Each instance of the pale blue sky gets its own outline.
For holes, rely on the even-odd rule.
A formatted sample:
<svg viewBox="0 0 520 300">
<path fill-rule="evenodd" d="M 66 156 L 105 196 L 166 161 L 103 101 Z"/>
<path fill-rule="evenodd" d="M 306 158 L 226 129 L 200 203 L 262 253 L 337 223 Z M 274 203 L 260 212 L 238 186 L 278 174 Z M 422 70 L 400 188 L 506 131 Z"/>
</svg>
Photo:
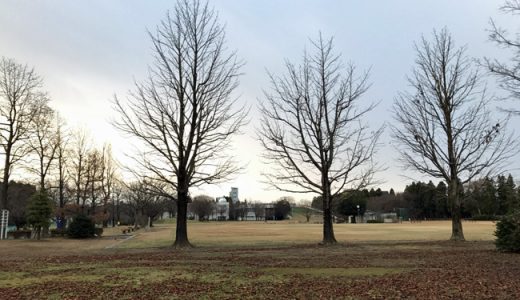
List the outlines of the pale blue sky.
<svg viewBox="0 0 520 300">
<path fill-rule="evenodd" d="M 238 56 L 246 62 L 238 91 L 241 100 L 252 106 L 251 122 L 245 130 L 245 135 L 236 139 L 236 153 L 239 160 L 249 164 L 245 173 L 227 184 L 206 188 L 205 192 L 215 196 L 228 193 L 230 186 L 238 186 L 241 198 L 269 201 L 285 194 L 268 190 L 258 182 L 260 170 L 268 168 L 259 161 L 260 148 L 254 137 L 254 128 L 257 123 L 256 105 L 262 98 L 262 89 L 269 88 L 266 69 L 274 73 L 282 72 L 284 59 L 298 62 L 310 38 L 315 38 L 321 30 L 323 36 L 334 36 L 336 49 L 346 61 L 352 61 L 361 69 L 371 68 L 372 87 L 365 97 L 365 101 L 382 101 L 366 121 L 375 128 L 385 121 L 391 121 L 389 110 L 397 91 L 407 88 L 406 75 L 410 73 L 415 57 L 413 45 L 423 34 L 429 37 L 433 29 L 446 26 L 452 33 L 458 45 L 468 45 L 468 55 L 479 58 L 486 56 L 506 58 L 508 53 L 494 47 L 487 38 L 490 16 L 514 32 L 518 28 L 519 20 L 502 14 L 498 10 L 502 0 L 432 0 L 340 1 L 214 0 L 210 2 L 219 13 L 221 21 L 226 24 L 229 48 L 238 50 Z M 0 56 L 10 57 L 32 66 L 45 78 L 45 87 L 51 95 L 53 105 L 68 121 L 71 126 L 87 127 L 97 142 L 112 141 L 116 155 L 120 157 L 129 144 L 108 124 L 112 112 L 110 100 L 114 94 L 123 95 L 132 87 L 133 79 L 144 78 L 151 55 L 151 48 L 146 29 L 153 30 L 169 9 L 174 7 L 176 1 L 100 1 L 56 1 L 2 0 L 0 4 Z M 397 155 L 390 145 L 388 128 L 382 139 L 383 146 L 377 159 L 389 168 L 377 177 L 385 182 L 382 187 L 402 190 L 409 180 L 399 176 L 404 173 L 395 162 Z M 490 91 L 494 91 L 494 80 L 489 80 Z M 309 198 L 313 195 L 298 195 L 296 199 Z M 519 124 L 518 120 L 513 120 L 514 128 Z M 426 179 L 409 173 L 413 178 Z"/>
</svg>

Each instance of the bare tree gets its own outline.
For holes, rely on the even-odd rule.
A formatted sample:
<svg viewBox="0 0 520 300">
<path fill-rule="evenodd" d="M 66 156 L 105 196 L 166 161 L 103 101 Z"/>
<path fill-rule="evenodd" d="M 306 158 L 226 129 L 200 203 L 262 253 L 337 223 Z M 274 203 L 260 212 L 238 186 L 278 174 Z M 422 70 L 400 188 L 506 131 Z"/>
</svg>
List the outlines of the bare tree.
<svg viewBox="0 0 520 300">
<path fill-rule="evenodd" d="M 197 215 L 199 219 L 199 221 L 203 221 L 208 219 L 214 211 L 215 207 L 215 202 L 213 198 L 209 196 L 205 195 L 199 195 L 195 197 L 194 197 L 192 202 L 189 204 L 190 210 L 193 214 Z"/>
<path fill-rule="evenodd" d="M 302 208 L 304 216 L 305 216 L 307 224 L 309 222 L 311 218 L 314 213 L 313 209 L 311 207 L 312 202 L 309 200 L 301 200 L 300 203 L 300 207 Z"/>
<path fill-rule="evenodd" d="M 255 215 L 256 220 L 263 220 L 265 217 L 265 205 L 262 203 L 258 202 L 254 202 L 253 205 L 253 207 Z"/>
<path fill-rule="evenodd" d="M 30 171 L 37 174 L 39 178 L 40 191 L 46 191 L 46 178 L 53 166 L 54 161 L 56 157 L 58 145 L 57 140 L 57 135 L 54 110 L 46 104 L 47 99 L 43 98 L 37 108 L 38 110 L 33 120 L 33 132 L 28 140 L 28 145 L 32 153 L 36 156 L 37 162 L 31 161 L 29 168 Z"/>
<path fill-rule="evenodd" d="M 511 64 L 499 61 L 498 59 L 489 58 L 485 58 L 484 62 L 489 71 L 499 79 L 500 86 L 518 100 L 520 99 L 520 36 L 517 34 L 511 36 L 507 30 L 497 25 L 494 20 L 490 20 L 491 26 L 489 37 L 490 40 L 495 43 L 498 47 L 510 50 L 512 53 Z M 501 11 L 515 15 L 520 14 L 520 0 L 507 0 L 500 9 Z M 508 109 L 506 110 L 520 115 L 520 110 L 516 109 Z"/>
<path fill-rule="evenodd" d="M 54 140 L 55 154 L 54 171 L 52 175 L 53 178 L 51 188 L 49 193 L 57 204 L 56 216 L 57 220 L 57 225 L 60 229 L 66 227 L 65 205 L 70 201 L 71 197 L 69 181 L 70 179 L 69 172 L 71 151 L 70 146 L 70 136 L 65 129 L 65 123 L 61 117 L 56 113 L 55 122 L 55 136 Z"/>
<path fill-rule="evenodd" d="M 111 211 L 112 221 L 112 227 L 114 227 L 119 224 L 120 220 L 120 206 L 123 195 L 124 189 L 124 185 L 121 180 L 117 179 L 113 181 L 111 200 L 112 202 L 111 207 L 112 207 Z"/>
<path fill-rule="evenodd" d="M 241 63 L 237 61 L 235 53 L 228 53 L 225 44 L 224 27 L 218 23 L 217 15 L 205 2 L 184 0 L 179 2 L 174 11 L 163 20 L 154 34 L 150 34 L 155 53 L 155 63 L 151 66 L 148 80 L 135 85 L 135 91 L 130 93 L 125 102 L 115 97 L 115 107 L 121 117 L 113 123 L 121 131 L 140 140 L 145 145 L 141 156 L 135 157 L 137 162 L 150 180 L 158 180 L 168 185 L 170 190 L 175 190 L 177 202 L 177 223 L 174 247 L 190 247 L 187 232 L 187 206 L 189 199 L 189 189 L 194 186 L 219 182 L 239 171 L 232 158 L 225 156 L 231 136 L 237 133 L 244 121 L 247 111 L 237 105 L 236 99 L 232 95 L 238 83 L 239 70 Z"/>
<path fill-rule="evenodd" d="M 103 154 L 97 149 L 91 149 L 87 156 L 86 175 L 85 181 L 86 185 L 86 188 L 84 192 L 84 199 L 90 199 L 90 205 L 89 209 L 90 213 L 94 215 L 98 215 L 97 209 L 98 201 L 102 196 L 103 193 L 102 188 L 102 177 L 104 173 L 103 167 Z M 105 223 L 107 217 L 103 215 L 101 218 Z M 100 221 L 99 219 L 95 221 Z"/>
<path fill-rule="evenodd" d="M 74 135 L 72 150 L 71 168 L 70 168 L 72 180 L 74 187 L 74 192 L 76 201 L 76 205 L 81 205 L 83 211 L 85 205 L 86 197 L 86 190 L 88 185 L 86 168 L 88 155 L 90 144 L 90 140 L 87 135 L 86 131 L 79 129 Z"/>
<path fill-rule="evenodd" d="M 42 84 L 41 78 L 36 74 L 34 70 L 25 65 L 19 64 L 14 60 L 3 57 L 0 60 L 0 139 L 4 157 L 2 187 L 0 197 L 0 208 L 8 208 L 8 194 L 9 180 L 14 165 L 23 158 L 24 158 L 29 151 L 26 141 L 31 130 L 32 121 L 37 113 L 37 103 L 42 94 L 38 91 Z"/>
<path fill-rule="evenodd" d="M 60 209 L 64 208 L 66 202 L 65 195 L 67 188 L 67 183 L 69 178 L 68 173 L 69 163 L 71 152 L 69 144 L 70 136 L 65 132 L 64 125 L 64 121 L 58 116 L 56 116 L 56 134 L 55 141 L 56 147 L 55 154 L 56 158 L 57 178 L 58 200 L 58 205 Z M 65 215 L 61 215 L 62 221 Z"/>
<path fill-rule="evenodd" d="M 368 73 L 358 75 L 353 65 L 343 66 L 338 55 L 334 54 L 332 39 L 325 41 L 320 35 L 319 39 L 312 43 L 314 54 L 305 53 L 302 64 L 297 66 L 289 62 L 286 63 L 287 72 L 282 78 L 270 74 L 273 91 L 265 93 L 266 101 L 261 105 L 262 117 L 262 125 L 259 132 L 260 140 L 265 150 L 265 160 L 275 166 L 273 170 L 266 174 L 267 183 L 281 191 L 300 193 L 315 193 L 322 196 L 324 213 L 323 244 L 336 244 L 333 228 L 331 198 L 346 188 L 361 188 L 370 183 L 376 170 L 372 158 L 382 129 L 371 132 L 360 120 L 374 108 L 373 104 L 362 108 L 359 104 L 368 88 Z"/>
<path fill-rule="evenodd" d="M 140 215 L 144 217 L 141 221 L 141 225 L 153 227 L 153 223 L 163 212 L 167 210 L 167 203 L 168 199 L 160 195 L 149 189 L 150 185 L 145 179 L 141 179 L 140 181 L 131 185 L 131 189 L 133 189 L 134 197 L 135 204 L 139 211 L 136 215 Z"/>
<path fill-rule="evenodd" d="M 148 217 L 147 213 L 150 208 L 155 212 L 158 210 L 154 209 L 159 205 L 159 198 L 148 189 L 148 183 L 142 179 L 138 181 L 133 182 L 126 186 L 126 197 L 129 201 L 128 204 L 133 208 L 134 222 L 134 227 L 141 226 L 146 226 Z M 158 213 L 154 213 L 155 217 Z"/>
<path fill-rule="evenodd" d="M 398 95 L 394 105 L 396 126 L 393 126 L 395 143 L 401 153 L 402 161 L 405 167 L 436 178 L 440 178 L 448 184 L 448 200 L 451 205 L 452 225 L 452 240 L 464 240 L 461 218 L 462 199 L 460 195 L 463 185 L 478 175 L 487 175 L 501 169 L 507 160 L 516 153 L 515 146 L 516 144 L 506 130 L 507 124 L 503 121 L 498 123 L 492 120 L 492 116 L 486 105 L 492 100 L 486 95 L 477 69 L 472 66 L 472 61 L 465 56 L 465 48 L 455 48 L 454 43 L 448 31 L 444 29 L 440 32 L 435 32 L 431 43 L 424 38 L 416 47 L 417 55 L 415 68 L 409 80 L 412 90 Z"/>
<path fill-rule="evenodd" d="M 105 144 L 102 149 L 101 166 L 101 176 L 100 181 L 103 200 L 103 213 L 106 217 L 109 215 L 108 211 L 108 207 L 112 197 L 113 191 L 114 183 L 117 179 L 116 170 L 116 163 L 112 155 L 112 148 L 111 144 Z M 103 223 L 103 227 L 107 227 L 108 223 L 108 217 Z"/>
</svg>

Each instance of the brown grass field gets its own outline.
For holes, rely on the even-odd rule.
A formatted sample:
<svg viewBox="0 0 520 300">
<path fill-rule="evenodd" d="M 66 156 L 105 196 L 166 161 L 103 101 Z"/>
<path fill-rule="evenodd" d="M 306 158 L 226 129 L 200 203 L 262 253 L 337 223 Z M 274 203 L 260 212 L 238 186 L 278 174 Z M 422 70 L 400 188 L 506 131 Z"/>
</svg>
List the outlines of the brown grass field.
<svg viewBox="0 0 520 300">
<path fill-rule="evenodd" d="M 174 226 L 170 224 L 158 225 L 150 231 L 141 230 L 128 240 L 117 237 L 121 232 L 119 228 L 105 230 L 104 238 L 91 240 L 49 239 L 41 241 L 21 240 L 0 241 L 0 299 L 268 299 L 520 299 L 520 254 L 497 253 L 492 242 L 495 224 L 491 222 L 464 222 L 467 243 L 446 242 L 450 234 L 450 223 L 446 221 L 434 222 L 391 224 L 334 224 L 339 245 L 330 247 L 319 246 L 322 225 L 285 222 L 195 222 L 189 224 L 189 236 L 195 248 L 181 251 L 172 249 Z"/>
</svg>

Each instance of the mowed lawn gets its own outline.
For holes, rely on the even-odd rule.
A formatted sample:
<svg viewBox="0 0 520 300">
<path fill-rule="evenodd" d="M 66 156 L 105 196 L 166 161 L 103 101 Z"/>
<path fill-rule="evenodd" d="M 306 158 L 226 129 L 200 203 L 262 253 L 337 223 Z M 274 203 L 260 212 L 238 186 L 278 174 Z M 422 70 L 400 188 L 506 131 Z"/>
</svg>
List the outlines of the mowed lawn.
<svg viewBox="0 0 520 300">
<path fill-rule="evenodd" d="M 168 247 L 173 241 L 173 225 L 160 225 L 149 231 L 142 230 L 130 239 L 116 239 L 120 229 L 109 229 L 105 238 L 85 241 L 54 239 L 42 241 L 0 241 L 0 299 L 273 299 L 476 299 L 520 299 L 520 255 L 497 252 L 492 244 L 494 224 L 490 222 L 464 222 L 468 242 L 460 243 L 449 242 L 450 222 L 432 222 L 393 224 L 336 224 L 335 231 L 340 245 L 325 248 L 317 244 L 321 236 L 321 224 L 305 224 L 249 222 L 189 223 L 191 241 L 198 247 L 188 250 L 174 250 Z"/>
<path fill-rule="evenodd" d="M 318 243 L 322 237 L 323 224 L 317 224 L 281 222 L 261 222 L 249 221 L 247 222 L 193 222 L 188 224 L 188 229 L 190 241 L 199 246 L 218 246 L 222 247 L 275 245 L 288 245 L 312 243 Z M 334 224 L 335 235 L 338 242 L 343 243 L 369 241 L 373 242 L 396 241 L 444 241 L 449 239 L 451 234 L 451 223 L 447 221 L 428 221 L 417 223 L 404 222 L 397 224 Z M 120 245 L 120 247 L 131 248 L 163 247 L 171 244 L 174 236 L 174 225 L 163 225 L 159 224 L 149 232 L 142 232 L 134 238 Z M 470 241 L 490 241 L 494 239 L 495 224 L 491 222 L 479 222 L 464 222 L 465 238 Z"/>
</svg>

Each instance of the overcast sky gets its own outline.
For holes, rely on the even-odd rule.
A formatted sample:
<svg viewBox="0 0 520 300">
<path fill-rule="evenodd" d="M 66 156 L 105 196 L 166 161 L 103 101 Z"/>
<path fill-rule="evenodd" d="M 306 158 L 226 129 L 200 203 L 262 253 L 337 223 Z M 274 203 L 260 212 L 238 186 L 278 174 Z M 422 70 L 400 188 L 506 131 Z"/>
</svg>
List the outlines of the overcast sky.
<svg viewBox="0 0 520 300">
<path fill-rule="evenodd" d="M 226 24 L 228 47 L 237 50 L 238 56 L 246 62 L 238 91 L 241 101 L 252 107 L 250 122 L 243 135 L 235 139 L 236 157 L 247 166 L 245 173 L 228 183 L 217 186 L 206 187 L 203 191 L 213 196 L 227 194 L 231 186 L 239 187 L 239 197 L 270 202 L 286 193 L 268 190 L 260 181 L 260 171 L 270 168 L 259 161 L 261 149 L 255 138 L 254 128 L 258 125 L 257 103 L 262 100 L 262 89 L 269 89 L 266 70 L 280 74 L 283 70 L 284 58 L 297 63 L 310 39 L 316 38 L 320 30 L 325 37 L 335 37 L 335 47 L 345 61 L 352 61 L 361 69 L 371 69 L 371 88 L 364 98 L 367 102 L 380 101 L 380 105 L 371 113 L 366 121 L 374 128 L 391 121 L 390 108 L 397 92 L 407 89 L 406 75 L 410 73 L 415 57 L 413 43 L 423 35 L 429 38 L 433 29 L 447 27 L 453 35 L 457 44 L 468 46 L 467 54 L 475 58 L 490 57 L 508 58 L 508 52 L 496 48 L 488 39 L 489 18 L 515 32 L 519 20 L 500 13 L 498 9 L 503 1 L 481 0 L 388 0 L 384 1 L 236 0 L 213 0 L 209 2 L 219 13 L 221 22 Z M 34 67 L 43 78 L 54 108 L 67 120 L 69 127 L 85 127 L 99 145 L 107 141 L 112 142 L 117 158 L 124 161 L 123 154 L 131 145 L 109 124 L 114 113 L 111 102 L 113 95 L 124 96 L 134 81 L 145 77 L 152 52 L 147 30 L 153 30 L 169 9 L 174 7 L 176 1 L 105 1 L 57 1 L 1 0 L 0 5 L 0 56 L 9 57 Z M 388 128 L 382 139 L 383 145 L 376 159 L 388 168 L 378 176 L 384 189 L 402 190 L 411 180 L 400 175 L 405 173 L 396 162 L 397 153 L 392 149 Z M 494 87 L 494 81 L 489 79 L 490 92 L 499 93 Z M 311 199 L 314 195 L 297 195 L 297 199 Z M 423 180 L 429 179 L 407 172 L 410 177 Z M 519 120 L 512 121 L 512 128 L 518 127 Z"/>
</svg>

